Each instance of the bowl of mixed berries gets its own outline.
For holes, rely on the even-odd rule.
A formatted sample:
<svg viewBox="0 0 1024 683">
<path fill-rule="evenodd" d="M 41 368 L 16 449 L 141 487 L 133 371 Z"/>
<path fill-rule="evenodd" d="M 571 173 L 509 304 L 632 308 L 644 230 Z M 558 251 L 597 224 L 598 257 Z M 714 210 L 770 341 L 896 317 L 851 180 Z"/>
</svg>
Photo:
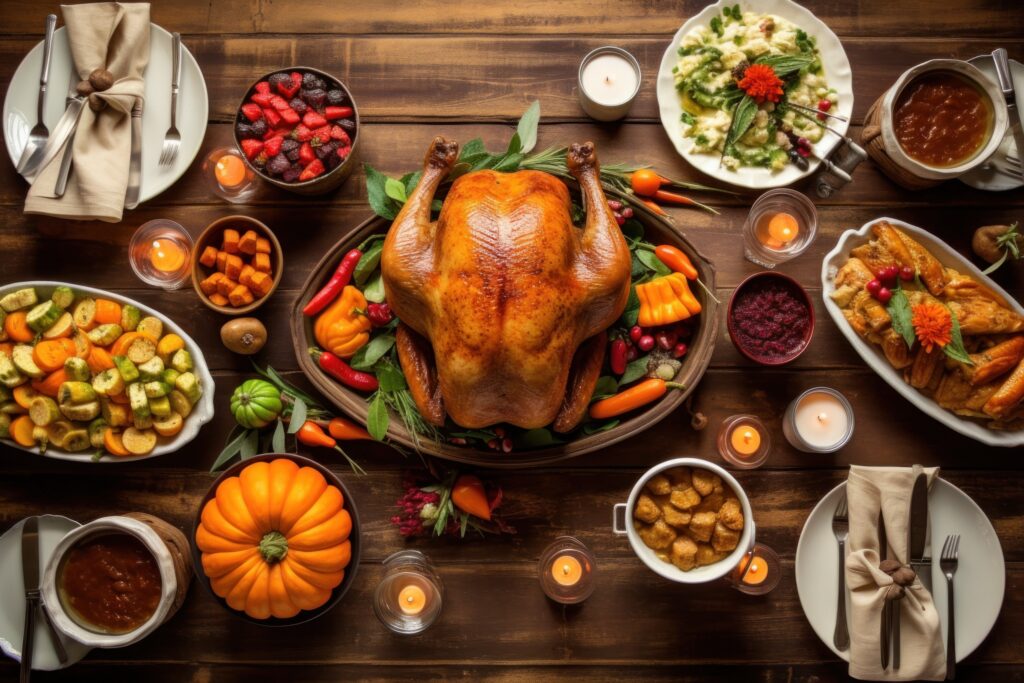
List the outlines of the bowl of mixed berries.
<svg viewBox="0 0 1024 683">
<path fill-rule="evenodd" d="M 261 176 L 273 185 L 301 194 L 320 194 L 336 188 L 349 176 L 356 162 L 359 120 L 355 102 L 345 85 L 325 72 L 313 68 L 300 66 L 271 72 L 255 83 L 248 91 L 240 104 L 234 130 L 235 140 L 247 163 Z"/>
</svg>

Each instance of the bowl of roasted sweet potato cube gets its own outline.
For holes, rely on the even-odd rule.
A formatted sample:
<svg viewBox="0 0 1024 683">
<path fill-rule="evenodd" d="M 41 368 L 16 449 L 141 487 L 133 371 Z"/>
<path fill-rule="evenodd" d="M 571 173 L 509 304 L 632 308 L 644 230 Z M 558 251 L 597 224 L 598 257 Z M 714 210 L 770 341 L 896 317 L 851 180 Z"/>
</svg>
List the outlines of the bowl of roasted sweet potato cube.
<svg viewBox="0 0 1024 683">
<path fill-rule="evenodd" d="M 648 470 L 635 484 L 626 503 L 615 505 L 613 527 L 616 534 L 626 535 L 636 555 L 653 571 L 667 579 L 681 583 L 705 583 L 722 578 L 735 568 L 754 543 L 754 525 L 748 497 L 734 477 L 718 465 L 696 458 L 676 458 L 662 463 Z"/>
<path fill-rule="evenodd" d="M 210 224 L 198 237 L 192 259 L 192 285 L 202 301 L 212 310 L 229 315 L 245 314 L 256 309 L 266 301 L 277 287 L 283 272 L 283 254 L 276 236 L 264 223 L 246 216 L 236 215 L 221 218 Z"/>
</svg>

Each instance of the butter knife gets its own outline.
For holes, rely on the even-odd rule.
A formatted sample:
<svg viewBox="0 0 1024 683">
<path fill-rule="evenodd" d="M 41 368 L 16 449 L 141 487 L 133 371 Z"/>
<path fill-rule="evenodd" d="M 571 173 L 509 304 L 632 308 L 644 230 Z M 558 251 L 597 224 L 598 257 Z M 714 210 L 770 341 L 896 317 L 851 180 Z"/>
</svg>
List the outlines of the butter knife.
<svg viewBox="0 0 1024 683">
<path fill-rule="evenodd" d="M 40 605 L 39 573 L 38 518 L 34 516 L 28 518 L 23 525 L 21 534 L 23 582 L 26 600 L 24 630 L 21 652 L 20 683 L 28 683 L 31 675 L 36 612 Z"/>
<path fill-rule="evenodd" d="M 75 136 L 75 132 L 73 130 L 69 137 L 62 156 L 55 185 L 54 193 L 57 197 L 61 197 L 65 194 L 67 182 L 70 174 L 73 158 L 72 150 Z M 70 106 L 77 95 L 77 73 L 74 67 L 72 67 L 69 88 L 65 103 L 66 107 Z"/>
<path fill-rule="evenodd" d="M 916 570 L 924 585 L 926 578 L 930 578 L 931 564 L 931 559 L 925 557 L 925 548 L 928 525 L 928 490 L 927 477 L 922 471 L 916 478 L 912 491 L 910 514 L 909 559 L 911 567 Z"/>
<path fill-rule="evenodd" d="M 1018 152 L 1018 156 L 1024 155 L 1024 120 L 1017 106 L 1013 81 L 1007 51 L 1003 48 L 997 48 L 992 52 L 992 56 L 999 86 L 1006 100 L 1007 109 L 1010 120 L 1010 125 Z M 1017 174 L 1024 182 L 1024 165 L 1015 167 Z"/>
<path fill-rule="evenodd" d="M 135 209 L 139 203 L 141 176 L 141 150 L 143 101 L 139 98 L 134 105 L 131 116 L 131 147 L 128 182 L 125 200 L 125 209 Z"/>
</svg>

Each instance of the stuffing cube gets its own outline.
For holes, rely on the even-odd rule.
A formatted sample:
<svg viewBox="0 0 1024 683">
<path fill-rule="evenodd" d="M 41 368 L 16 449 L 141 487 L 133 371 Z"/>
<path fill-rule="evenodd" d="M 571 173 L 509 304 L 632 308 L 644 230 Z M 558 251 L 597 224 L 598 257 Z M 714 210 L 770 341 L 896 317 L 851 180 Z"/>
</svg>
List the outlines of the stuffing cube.
<svg viewBox="0 0 1024 683">
<path fill-rule="evenodd" d="M 650 493 L 654 495 L 668 495 L 671 490 L 671 484 L 668 478 L 662 474 L 656 474 L 648 480 L 645 486 Z"/>
<path fill-rule="evenodd" d="M 259 253 L 264 253 L 269 255 L 271 252 L 271 244 L 269 239 L 262 237 L 257 237 L 256 252 Z"/>
<path fill-rule="evenodd" d="M 711 493 L 703 498 L 701 504 L 696 509 L 696 511 L 707 511 L 716 512 L 720 509 L 726 499 L 723 494 L 713 490 Z"/>
<path fill-rule="evenodd" d="M 734 498 L 729 498 L 723 504 L 718 512 L 717 521 L 727 528 L 736 531 L 742 530 L 744 525 L 744 520 L 742 508 L 739 501 Z"/>
<path fill-rule="evenodd" d="M 252 283 L 251 276 L 257 272 L 251 265 L 246 264 L 242 268 L 238 280 L 242 284 L 248 287 L 252 288 Z"/>
<path fill-rule="evenodd" d="M 721 523 L 716 523 L 711 541 L 713 547 L 716 551 L 725 553 L 730 552 L 735 549 L 738 544 L 740 536 L 740 532 L 727 528 Z"/>
<path fill-rule="evenodd" d="M 215 272 L 200 282 L 200 287 L 201 291 L 208 296 L 210 296 L 218 291 L 218 282 L 225 277 L 223 273 L 219 272 Z"/>
<path fill-rule="evenodd" d="M 686 488 L 692 486 L 691 477 L 691 468 L 687 467 L 679 467 L 668 470 L 667 475 L 674 486 L 678 486 L 682 488 Z"/>
<path fill-rule="evenodd" d="M 224 271 L 226 276 L 236 281 L 239 279 L 243 266 L 242 258 L 237 255 L 232 254 L 227 257 L 225 270 Z"/>
<path fill-rule="evenodd" d="M 661 515 L 661 511 L 655 501 L 647 495 L 641 494 L 638 498 L 634 512 L 634 517 L 648 524 L 654 523 Z"/>
<path fill-rule="evenodd" d="M 711 546 L 705 543 L 699 543 L 696 558 L 696 562 L 698 566 L 706 566 L 714 563 L 724 558 L 724 555 L 715 551 Z"/>
<path fill-rule="evenodd" d="M 239 245 L 240 237 L 238 231 L 233 229 L 225 229 L 223 233 L 222 242 L 223 251 L 227 252 L 229 254 L 235 254 L 239 253 Z"/>
<path fill-rule="evenodd" d="M 247 230 L 240 238 L 238 246 L 240 252 L 249 255 L 255 254 L 257 249 L 257 233 L 253 230 Z"/>
<path fill-rule="evenodd" d="M 717 516 L 715 512 L 698 512 L 693 515 L 687 530 L 691 536 L 697 540 L 705 542 L 711 540 L 714 530 Z"/>
<path fill-rule="evenodd" d="M 238 286 L 237 282 L 225 276 L 217 282 L 217 289 L 218 293 L 225 297 L 228 297 L 233 289 Z"/>
<path fill-rule="evenodd" d="M 270 258 L 268 254 L 258 253 L 252 259 L 252 266 L 258 271 L 269 273 L 273 270 L 272 269 Z"/>
<path fill-rule="evenodd" d="M 215 267 L 218 253 L 219 253 L 217 249 L 211 246 L 206 246 L 201 255 L 198 263 L 208 268 L 211 268 Z"/>
<path fill-rule="evenodd" d="M 218 271 L 223 272 L 226 268 L 227 263 L 227 259 L 229 255 L 226 251 L 219 251 L 216 256 L 215 261 L 215 266 Z"/>
<path fill-rule="evenodd" d="M 662 505 L 661 510 L 662 516 L 666 523 L 673 527 L 682 528 L 689 524 L 692 518 L 692 513 L 681 511 L 669 503 Z"/>
<path fill-rule="evenodd" d="M 698 546 L 692 539 L 686 536 L 679 536 L 672 544 L 671 549 L 670 562 L 683 571 L 688 571 L 694 568 L 697 564 L 697 560 Z"/>
<path fill-rule="evenodd" d="M 239 307 L 253 303 L 254 297 L 248 288 L 244 285 L 239 284 L 227 295 L 232 306 Z"/>
<path fill-rule="evenodd" d="M 678 536 L 677 532 L 666 524 L 663 520 L 659 519 L 654 524 L 641 526 L 638 530 L 638 534 L 647 546 L 655 550 L 662 550 L 668 547 Z"/>
<path fill-rule="evenodd" d="M 712 493 L 716 484 L 721 484 L 721 479 L 715 474 L 707 470 L 697 468 L 692 471 L 693 486 L 701 496 L 706 496 Z"/>
<path fill-rule="evenodd" d="M 273 277 L 266 273 L 257 271 L 250 276 L 252 290 L 257 298 L 262 298 L 268 294 L 273 285 Z"/>
<path fill-rule="evenodd" d="M 216 305 L 221 306 L 227 306 L 229 303 L 229 299 L 225 296 L 218 292 L 209 295 L 210 301 Z"/>
<path fill-rule="evenodd" d="M 698 505 L 701 501 L 700 495 L 692 487 L 684 489 L 673 489 L 670 495 L 670 502 L 681 510 L 690 510 Z"/>
</svg>

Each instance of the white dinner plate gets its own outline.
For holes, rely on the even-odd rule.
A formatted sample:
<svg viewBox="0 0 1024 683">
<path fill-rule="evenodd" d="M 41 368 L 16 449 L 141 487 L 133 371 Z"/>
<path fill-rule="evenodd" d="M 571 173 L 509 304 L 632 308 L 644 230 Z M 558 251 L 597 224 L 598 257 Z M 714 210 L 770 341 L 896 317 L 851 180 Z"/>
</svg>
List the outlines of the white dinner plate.
<svg viewBox="0 0 1024 683">
<path fill-rule="evenodd" d="M 885 221 L 904 231 L 921 244 L 944 266 L 950 267 L 981 282 L 1004 298 L 1017 313 L 1024 315 L 1024 307 L 1012 296 L 958 252 L 926 230 L 893 218 L 880 217 L 870 221 L 857 229 L 851 229 L 842 233 L 835 247 L 824 258 L 821 271 L 822 297 L 825 308 L 837 326 L 864 361 L 897 392 L 925 413 L 957 432 L 991 446 L 1012 447 L 1024 445 L 1024 430 L 1002 431 L 989 429 L 980 421 L 957 415 L 939 406 L 937 402 L 906 383 L 901 372 L 894 369 L 880 348 L 859 336 L 844 317 L 842 311 L 830 296 L 835 290 L 833 279 L 839 268 L 847 262 L 851 250 L 871 239 L 870 227 L 878 222 Z"/>
<path fill-rule="evenodd" d="M 142 120 L 142 155 L 140 202 L 145 202 L 163 192 L 181 177 L 191 164 L 200 149 L 205 133 L 208 115 L 208 99 L 206 85 L 196 60 L 183 44 L 182 50 L 180 90 L 176 123 L 183 140 L 174 164 L 162 167 L 158 165 L 163 140 L 170 123 L 170 99 L 172 63 L 171 34 L 159 26 L 151 23 L 150 44 L 150 58 L 145 73 L 145 98 Z M 3 108 L 4 136 L 12 163 L 17 165 L 31 129 L 35 124 L 43 48 L 41 40 L 26 56 L 18 67 L 9 86 Z M 44 108 L 44 121 L 51 133 L 64 111 L 72 67 L 72 60 L 65 27 L 60 27 L 54 34 L 51 68 Z"/>
<path fill-rule="evenodd" d="M 959 565 L 955 576 L 956 658 L 958 662 L 972 653 L 986 638 L 998 618 L 1005 592 L 1005 567 L 1002 549 L 992 524 L 974 501 L 961 490 L 938 477 L 929 490 L 929 555 L 933 558 L 930 584 L 925 578 L 924 584 L 931 589 L 934 603 L 942 625 L 942 637 L 945 644 L 947 628 L 947 587 L 938 559 L 945 537 L 950 534 L 960 534 Z M 845 481 L 830 491 L 813 509 L 804 526 L 798 544 L 795 561 L 796 582 L 802 608 L 815 633 L 837 656 L 849 661 L 849 651 L 838 651 L 833 643 L 836 614 L 839 563 L 836 540 L 831 527 L 834 511 L 845 486 Z"/>
<path fill-rule="evenodd" d="M 0 583 L 0 651 L 20 663 L 24 628 L 25 610 L 25 597 L 22 567 L 21 532 L 26 520 L 21 520 L 0 537 L 0 576 L 5 577 Z M 41 607 L 36 619 L 33 646 L 33 669 L 51 671 L 74 665 L 92 649 L 69 638 L 61 638 L 69 660 L 63 665 L 59 662 Z M 38 519 L 40 566 L 40 578 L 59 541 L 80 524 L 65 517 L 54 515 L 41 515 Z"/>
<path fill-rule="evenodd" d="M 1012 128 L 1024 126 L 1020 118 L 1011 116 L 1007 131 L 1002 142 L 990 159 L 984 164 L 957 178 L 962 182 L 974 188 L 989 191 L 1004 191 L 1024 186 L 1024 181 L 1019 176 L 1007 171 L 1007 155 L 1021 160 L 1022 149 L 1018 151 Z M 1022 111 L 1021 106 L 1024 102 L 1024 65 L 1013 59 L 1009 60 L 1018 106 L 1018 112 Z M 994 64 L 990 53 L 974 57 L 968 61 L 993 80 L 997 81 Z"/>
<path fill-rule="evenodd" d="M 683 111 L 672 71 L 678 61 L 677 50 L 684 36 L 692 29 L 700 25 L 707 25 L 714 16 L 721 14 L 723 7 L 735 5 L 735 0 L 719 0 L 686 21 L 675 35 L 663 56 L 657 78 L 657 95 L 662 125 L 679 154 L 698 170 L 717 179 L 738 186 L 755 189 L 762 189 L 787 186 L 815 172 L 820 162 L 810 158 L 808 168 L 803 171 L 791 163 L 777 173 L 765 168 L 741 167 L 734 171 L 721 166 L 719 154 L 697 153 L 692 151 L 694 140 L 682 137 L 680 117 Z M 853 110 L 853 87 L 850 63 L 838 37 L 810 11 L 790 0 L 747 0 L 740 3 L 741 10 L 779 16 L 791 22 L 816 39 L 828 86 L 836 90 L 839 102 L 832 112 L 850 118 Z M 820 141 L 812 147 L 818 158 L 826 158 L 840 140 L 835 134 L 825 131 Z M 830 118 L 828 125 L 845 135 L 849 124 Z"/>
</svg>

